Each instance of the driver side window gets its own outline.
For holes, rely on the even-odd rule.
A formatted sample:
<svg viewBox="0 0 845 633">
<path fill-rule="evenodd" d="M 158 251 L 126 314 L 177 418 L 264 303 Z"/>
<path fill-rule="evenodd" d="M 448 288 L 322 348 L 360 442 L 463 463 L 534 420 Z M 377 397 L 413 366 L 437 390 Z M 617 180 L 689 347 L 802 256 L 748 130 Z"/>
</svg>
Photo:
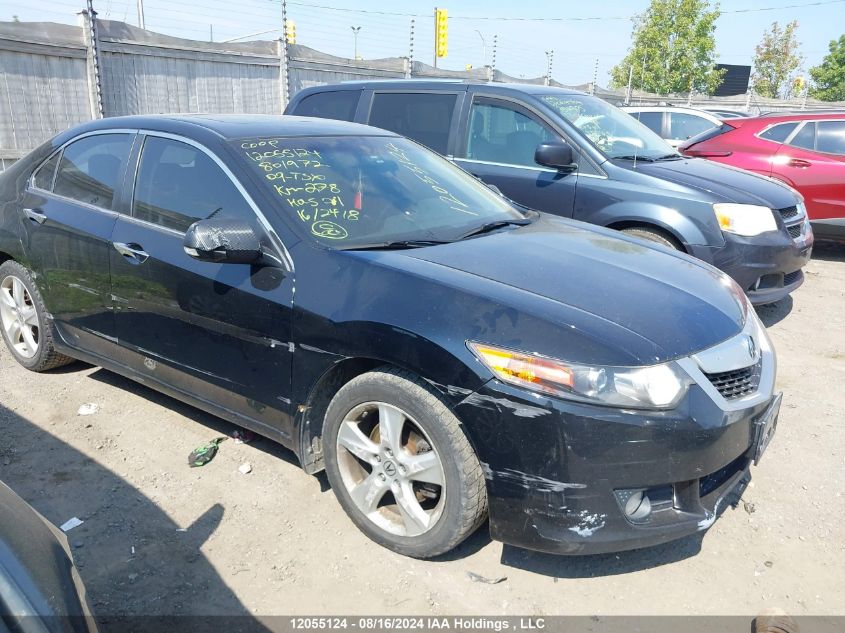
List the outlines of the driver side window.
<svg viewBox="0 0 845 633">
<path fill-rule="evenodd" d="M 538 167 L 534 160 L 534 154 L 538 145 L 546 141 L 560 140 L 558 136 L 549 128 L 533 118 L 516 109 L 503 104 L 477 102 L 472 105 L 470 114 L 466 156 L 468 159 L 529 167 Z"/>
</svg>

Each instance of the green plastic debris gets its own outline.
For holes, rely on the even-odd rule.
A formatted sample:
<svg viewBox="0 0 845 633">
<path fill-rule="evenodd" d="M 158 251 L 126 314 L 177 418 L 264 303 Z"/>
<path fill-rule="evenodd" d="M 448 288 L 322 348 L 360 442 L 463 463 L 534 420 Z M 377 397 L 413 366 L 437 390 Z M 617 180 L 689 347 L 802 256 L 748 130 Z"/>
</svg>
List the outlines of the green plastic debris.
<svg viewBox="0 0 845 633">
<path fill-rule="evenodd" d="M 220 443 L 227 439 L 226 437 L 219 437 L 197 448 L 189 454 L 188 463 L 191 468 L 199 467 L 203 466 L 212 461 L 216 454 Z"/>
</svg>

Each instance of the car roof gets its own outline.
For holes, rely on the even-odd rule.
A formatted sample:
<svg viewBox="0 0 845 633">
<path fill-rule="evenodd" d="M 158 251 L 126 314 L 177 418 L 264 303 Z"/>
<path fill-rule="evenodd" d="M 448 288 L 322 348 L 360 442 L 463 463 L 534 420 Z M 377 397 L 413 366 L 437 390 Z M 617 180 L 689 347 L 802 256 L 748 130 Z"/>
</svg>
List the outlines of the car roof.
<svg viewBox="0 0 845 633">
<path fill-rule="evenodd" d="M 327 91 L 364 89 L 385 90 L 405 90 L 410 89 L 422 91 L 440 91 L 447 90 L 466 91 L 472 87 L 482 87 L 486 89 L 502 93 L 515 92 L 537 95 L 557 94 L 566 95 L 585 95 L 586 93 L 572 89 L 536 84 L 507 83 L 442 79 L 438 80 L 426 79 L 384 79 L 380 80 L 356 80 L 314 87 L 307 89 L 308 93 Z"/>
<path fill-rule="evenodd" d="M 811 110 L 779 112 L 774 112 L 764 113 L 753 119 L 764 120 L 771 122 L 776 120 L 783 121 L 817 120 L 834 119 L 845 119 L 845 109 L 841 110 L 831 110 L 815 111 Z"/>
<path fill-rule="evenodd" d="M 396 136 L 395 133 L 365 125 L 329 119 L 283 115 L 217 114 L 167 114 L 165 115 L 138 115 L 106 118 L 91 122 L 74 130 L 75 133 L 87 131 L 111 129 L 132 129 L 136 128 L 181 134 L 190 133 L 191 128 L 213 133 L 225 139 L 267 137 L 330 136 Z"/>
</svg>

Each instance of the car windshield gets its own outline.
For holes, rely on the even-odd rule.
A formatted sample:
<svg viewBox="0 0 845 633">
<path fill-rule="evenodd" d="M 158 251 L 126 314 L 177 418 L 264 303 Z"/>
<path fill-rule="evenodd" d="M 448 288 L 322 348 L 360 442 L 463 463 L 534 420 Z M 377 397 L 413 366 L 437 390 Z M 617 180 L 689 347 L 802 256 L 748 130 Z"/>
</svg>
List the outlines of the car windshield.
<svg viewBox="0 0 845 633">
<path fill-rule="evenodd" d="M 570 94 L 541 95 L 542 100 L 577 128 L 600 150 L 609 158 L 631 158 L 635 156 L 645 160 L 662 158 L 677 153 L 663 139 L 627 113 L 598 98 L 586 95 Z"/>
<path fill-rule="evenodd" d="M 322 243 L 345 249 L 403 242 L 434 242 L 453 241 L 481 229 L 487 230 L 525 221 L 525 216 L 504 198 L 467 173 L 436 154 L 404 138 L 377 136 L 338 136 L 334 137 L 257 138 L 233 140 L 231 145 L 247 167 L 270 192 L 280 213 L 289 217 L 314 239 Z"/>
</svg>

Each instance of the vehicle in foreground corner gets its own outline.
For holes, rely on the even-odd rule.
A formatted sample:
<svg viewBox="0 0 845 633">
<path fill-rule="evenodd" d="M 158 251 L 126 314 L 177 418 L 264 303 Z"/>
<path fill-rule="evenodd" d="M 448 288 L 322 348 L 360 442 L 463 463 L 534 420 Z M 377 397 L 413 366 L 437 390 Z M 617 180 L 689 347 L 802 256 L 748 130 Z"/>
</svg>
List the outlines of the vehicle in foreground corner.
<svg viewBox="0 0 845 633">
<path fill-rule="evenodd" d="M 800 195 L 790 188 L 746 172 L 683 157 L 658 136 L 619 109 L 594 96 L 570 90 L 536 85 L 405 80 L 352 82 L 308 88 L 295 94 L 285 110 L 289 114 L 348 120 L 390 130 L 428 146 L 525 207 L 608 227 L 693 255 L 728 273 L 746 292 L 754 305 L 779 301 L 804 283 L 802 268 L 809 260 L 814 237 L 805 218 Z"/>
<path fill-rule="evenodd" d="M 806 211 L 816 237 L 845 241 L 845 111 L 775 113 L 758 117 L 725 121 L 719 128 L 690 139 L 680 149 L 687 155 L 705 158 L 715 162 L 738 167 L 785 182 L 803 195 Z"/>
<path fill-rule="evenodd" d="M 179 116 L 107 118 L 62 134 L 19 161 L 0 177 L 0 304 L 3 335 L 14 356 L 23 366 L 40 371 L 79 358 L 120 373 L 280 442 L 294 451 L 307 473 L 325 470 L 340 504 L 367 537 L 402 554 L 427 558 L 451 550 L 489 517 L 492 537 L 522 547 L 571 554 L 621 550 L 663 542 L 708 528 L 727 496 L 737 489 L 772 437 L 779 409 L 774 350 L 746 295 L 729 277 L 700 261 L 603 228 L 523 210 L 438 155 L 390 132 L 349 123 L 292 117 Z"/>
<path fill-rule="evenodd" d="M 0 632 L 97 633 L 97 628 L 89 608 L 84 587 L 75 567 L 65 535 L 38 513 L 6 485 L 0 481 Z"/>
</svg>

